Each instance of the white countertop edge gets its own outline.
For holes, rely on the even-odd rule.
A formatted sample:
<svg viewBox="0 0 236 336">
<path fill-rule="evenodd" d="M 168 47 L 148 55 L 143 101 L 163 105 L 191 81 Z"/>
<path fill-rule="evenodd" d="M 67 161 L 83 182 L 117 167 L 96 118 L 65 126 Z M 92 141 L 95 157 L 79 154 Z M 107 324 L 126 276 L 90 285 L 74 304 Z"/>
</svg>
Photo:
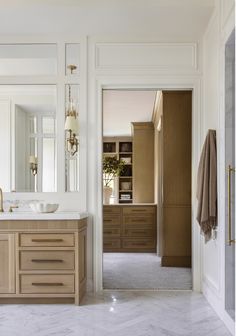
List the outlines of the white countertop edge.
<svg viewBox="0 0 236 336">
<path fill-rule="evenodd" d="M 13 213 L 6 212 L 0 213 L 0 221 L 9 220 L 60 220 L 78 220 L 86 218 L 88 218 L 88 214 L 86 213 L 82 213 L 69 211 L 50 213 L 43 213 L 25 212 L 21 211 L 23 212 L 18 211 L 20 212 L 11 212 Z"/>
<path fill-rule="evenodd" d="M 116 203 L 112 204 L 103 204 L 103 206 L 125 206 L 129 207 L 136 206 L 157 206 L 157 203 Z"/>
</svg>

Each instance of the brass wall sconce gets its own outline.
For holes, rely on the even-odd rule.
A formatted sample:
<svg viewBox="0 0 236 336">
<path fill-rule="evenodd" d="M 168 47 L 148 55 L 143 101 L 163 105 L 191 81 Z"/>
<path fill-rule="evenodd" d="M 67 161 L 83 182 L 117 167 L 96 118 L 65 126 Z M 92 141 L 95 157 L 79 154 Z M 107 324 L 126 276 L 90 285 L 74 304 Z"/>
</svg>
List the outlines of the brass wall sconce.
<svg viewBox="0 0 236 336">
<path fill-rule="evenodd" d="M 37 175 L 38 167 L 37 157 L 33 156 L 30 156 L 29 160 L 30 168 L 32 175 L 35 176 Z"/>
<path fill-rule="evenodd" d="M 71 87 L 69 84 L 69 106 L 66 112 L 65 128 L 66 134 L 66 148 L 69 153 L 73 156 L 74 155 L 78 152 L 79 143 L 78 136 L 78 125 L 77 112 L 72 98 L 71 97 Z M 67 66 L 69 67 L 67 68 L 71 67 L 73 66 Z"/>
</svg>

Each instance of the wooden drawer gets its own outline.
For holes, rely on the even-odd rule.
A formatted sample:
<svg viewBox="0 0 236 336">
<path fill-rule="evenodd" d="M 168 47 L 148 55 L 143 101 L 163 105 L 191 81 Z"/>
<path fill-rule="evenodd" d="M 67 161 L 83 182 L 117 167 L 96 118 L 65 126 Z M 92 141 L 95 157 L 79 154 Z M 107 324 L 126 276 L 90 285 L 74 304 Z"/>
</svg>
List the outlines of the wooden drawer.
<svg viewBox="0 0 236 336">
<path fill-rule="evenodd" d="M 120 216 L 116 215 L 117 216 L 105 215 L 103 219 L 104 226 L 105 225 L 120 225 L 121 219 L 120 221 Z"/>
<path fill-rule="evenodd" d="M 63 275 L 65 274 L 47 275 L 43 274 L 43 275 L 22 274 L 20 277 L 20 293 L 25 294 L 57 294 L 70 293 L 74 293 L 74 275 Z"/>
<path fill-rule="evenodd" d="M 154 220 L 154 216 L 152 215 L 144 215 L 146 216 L 140 215 L 135 215 L 137 214 L 129 216 L 124 216 L 124 224 L 127 225 L 133 225 L 137 226 L 144 225 L 151 225 L 155 226 Z"/>
<path fill-rule="evenodd" d="M 74 270 L 75 263 L 74 260 L 74 251 L 20 251 L 20 270 Z"/>
<path fill-rule="evenodd" d="M 55 233 L 51 234 L 52 233 L 38 234 L 40 233 L 33 234 L 23 233 L 25 234 L 20 234 L 20 246 L 23 247 L 51 247 L 55 246 L 56 247 L 63 246 L 67 247 L 74 246 L 74 234 L 59 234 Z"/>
<path fill-rule="evenodd" d="M 145 228 L 140 228 L 127 226 L 123 228 L 123 234 L 124 236 L 133 237 L 153 237 L 155 235 L 155 231 L 153 229 L 152 225 L 148 226 L 143 227 Z"/>
<path fill-rule="evenodd" d="M 154 249 L 155 247 L 155 239 L 151 239 L 145 238 L 146 239 L 138 238 L 133 239 L 125 238 L 124 238 L 122 242 L 122 248 L 127 249 L 141 249 L 139 250 L 146 249 Z"/>
<path fill-rule="evenodd" d="M 107 205 L 109 206 L 103 206 L 103 210 L 104 214 L 113 214 L 120 215 L 121 211 L 121 208 L 118 206 L 111 206 Z"/>
<path fill-rule="evenodd" d="M 103 227 L 103 232 L 104 236 L 107 236 L 120 237 L 120 231 L 121 231 L 119 226 L 107 226 L 107 225 Z"/>
<path fill-rule="evenodd" d="M 104 238 L 103 244 L 104 250 L 111 249 L 119 249 L 121 247 L 121 243 L 120 239 L 112 238 Z"/>
<path fill-rule="evenodd" d="M 151 206 L 124 206 L 123 209 L 123 214 L 151 214 L 155 214 L 156 208 L 157 207 Z"/>
</svg>

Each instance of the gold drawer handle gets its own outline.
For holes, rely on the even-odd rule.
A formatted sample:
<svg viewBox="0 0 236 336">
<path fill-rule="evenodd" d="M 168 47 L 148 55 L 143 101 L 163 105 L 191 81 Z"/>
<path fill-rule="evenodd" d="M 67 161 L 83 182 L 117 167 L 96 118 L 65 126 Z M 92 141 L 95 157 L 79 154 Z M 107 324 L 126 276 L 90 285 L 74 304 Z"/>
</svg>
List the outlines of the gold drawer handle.
<svg viewBox="0 0 236 336">
<path fill-rule="evenodd" d="M 132 222 L 145 222 L 146 219 L 144 218 L 142 219 L 132 219 Z"/>
<path fill-rule="evenodd" d="M 112 220 L 110 219 L 104 219 L 104 222 L 112 222 Z"/>
<path fill-rule="evenodd" d="M 127 229 L 126 231 L 125 229 L 125 233 L 132 232 L 130 233 L 139 234 L 137 233 L 142 234 L 144 234 L 148 232 L 143 230 L 144 231 L 139 231 L 133 230 L 135 231 Z"/>
<path fill-rule="evenodd" d="M 144 209 L 134 209 L 136 210 L 132 210 L 132 212 L 146 212 L 148 210 Z"/>
<path fill-rule="evenodd" d="M 40 239 L 36 238 L 38 239 L 32 239 L 32 242 L 63 242 L 63 239 Z"/>
<path fill-rule="evenodd" d="M 61 283 L 48 283 L 44 282 L 46 283 L 33 282 L 32 285 L 33 286 L 62 286 L 65 284 Z"/>
<path fill-rule="evenodd" d="M 61 263 L 64 261 L 60 259 L 31 259 L 31 262 L 40 263 Z"/>
<path fill-rule="evenodd" d="M 112 231 L 104 231 L 104 234 L 112 234 L 114 232 Z"/>
</svg>

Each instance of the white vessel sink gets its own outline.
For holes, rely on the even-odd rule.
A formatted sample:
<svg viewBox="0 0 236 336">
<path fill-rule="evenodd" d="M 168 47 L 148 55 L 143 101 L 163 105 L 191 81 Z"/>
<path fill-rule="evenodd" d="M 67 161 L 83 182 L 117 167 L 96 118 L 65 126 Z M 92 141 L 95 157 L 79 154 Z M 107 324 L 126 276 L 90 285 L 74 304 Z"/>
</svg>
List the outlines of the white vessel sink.
<svg viewBox="0 0 236 336">
<path fill-rule="evenodd" d="M 53 213 L 58 209 L 59 205 L 60 204 L 53 204 L 41 202 L 36 202 L 34 203 L 30 203 L 29 205 L 32 210 L 37 213 Z"/>
</svg>

